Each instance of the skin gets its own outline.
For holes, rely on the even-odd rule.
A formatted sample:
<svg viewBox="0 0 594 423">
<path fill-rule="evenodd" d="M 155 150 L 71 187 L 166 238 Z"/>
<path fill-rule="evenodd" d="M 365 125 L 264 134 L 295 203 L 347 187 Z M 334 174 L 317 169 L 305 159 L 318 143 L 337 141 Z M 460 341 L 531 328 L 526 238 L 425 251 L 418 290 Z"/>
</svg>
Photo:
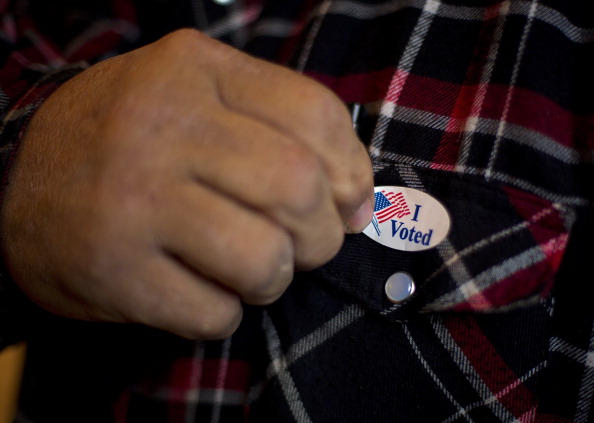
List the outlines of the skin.
<svg viewBox="0 0 594 423">
<path fill-rule="evenodd" d="M 360 232 L 371 220 L 373 205 L 372 173 L 368 155 L 354 134 L 346 107 L 328 90 L 310 79 L 284 68 L 251 57 L 192 30 L 179 30 L 146 47 L 94 65 L 55 91 L 34 115 L 14 166 L 0 222 L 3 256 L 15 281 L 32 300 L 53 313 L 82 320 L 141 323 L 194 339 L 214 339 L 228 336 L 238 327 L 242 312 L 241 302 L 262 305 L 275 301 L 287 287 L 295 270 L 316 268 L 331 259 L 340 249 L 345 232 Z"/>
</svg>

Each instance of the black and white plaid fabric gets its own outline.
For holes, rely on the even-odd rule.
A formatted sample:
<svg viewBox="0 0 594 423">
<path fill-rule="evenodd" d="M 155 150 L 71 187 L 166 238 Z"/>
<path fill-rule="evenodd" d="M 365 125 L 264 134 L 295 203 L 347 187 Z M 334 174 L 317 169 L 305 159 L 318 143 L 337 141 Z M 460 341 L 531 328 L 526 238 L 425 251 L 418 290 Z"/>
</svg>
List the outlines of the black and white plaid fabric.
<svg viewBox="0 0 594 423">
<path fill-rule="evenodd" d="M 239 332 L 225 341 L 193 343 L 147 329 L 66 321 L 23 306 L 15 310 L 13 296 L 4 295 L 0 339 L 19 334 L 28 338 L 30 354 L 21 403 L 20 422 L 478 422 L 594 422 L 594 312 L 593 299 L 594 181 L 594 3 L 588 1 L 530 0 L 486 1 L 440 0 L 237 0 L 226 7 L 207 1 L 61 1 L 46 3 L 30 0 L 27 15 L 21 1 L 1 1 L 4 68 L 1 72 L 5 179 L 21 135 L 13 128 L 22 116 L 23 99 L 45 86 L 32 76 L 42 76 L 40 62 L 54 72 L 81 60 L 92 62 L 153 40 L 180 26 L 193 26 L 260 57 L 282 63 L 326 84 L 348 103 L 362 104 L 357 129 L 372 158 L 377 185 L 410 187 L 429 194 L 445 205 L 452 222 L 447 238 L 436 248 L 419 252 L 402 252 L 388 248 L 363 235 L 348 236 L 340 255 L 320 269 L 300 274 L 280 301 L 266 308 L 247 307 Z M 385 297 L 384 283 L 394 272 L 408 272 L 418 285 L 410 300 L 396 306 Z"/>
</svg>

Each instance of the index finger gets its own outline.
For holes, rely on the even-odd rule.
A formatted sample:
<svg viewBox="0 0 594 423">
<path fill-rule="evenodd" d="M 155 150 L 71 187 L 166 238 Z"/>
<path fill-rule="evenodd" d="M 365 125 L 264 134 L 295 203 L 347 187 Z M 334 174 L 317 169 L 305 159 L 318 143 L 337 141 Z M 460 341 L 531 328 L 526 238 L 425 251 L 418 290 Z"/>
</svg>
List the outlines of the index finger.
<svg viewBox="0 0 594 423">
<path fill-rule="evenodd" d="M 236 112 L 258 120 L 280 131 L 297 140 L 313 152 L 321 159 L 330 181 L 334 200 L 343 221 L 354 224 L 353 232 L 361 230 L 370 222 L 373 209 L 373 180 L 370 160 L 365 148 L 353 131 L 352 123 L 348 110 L 342 101 L 328 89 L 315 81 L 286 68 L 254 58 L 248 57 L 241 67 L 241 71 L 232 63 L 217 78 L 220 96 L 224 105 Z"/>
</svg>

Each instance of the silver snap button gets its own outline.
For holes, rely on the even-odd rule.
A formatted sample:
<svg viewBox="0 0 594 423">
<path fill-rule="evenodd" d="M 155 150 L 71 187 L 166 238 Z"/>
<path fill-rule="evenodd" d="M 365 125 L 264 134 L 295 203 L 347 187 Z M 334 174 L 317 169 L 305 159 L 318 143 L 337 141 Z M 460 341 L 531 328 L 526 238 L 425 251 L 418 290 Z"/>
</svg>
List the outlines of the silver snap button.
<svg viewBox="0 0 594 423">
<path fill-rule="evenodd" d="M 385 283 L 385 293 L 389 300 L 394 303 L 400 303 L 404 301 L 414 294 L 415 290 L 415 284 L 413 278 L 408 273 L 402 272 L 397 272 L 390 276 Z"/>
<path fill-rule="evenodd" d="M 236 0 L 212 0 L 215 4 L 222 5 L 224 6 L 229 5 L 235 1 Z"/>
</svg>

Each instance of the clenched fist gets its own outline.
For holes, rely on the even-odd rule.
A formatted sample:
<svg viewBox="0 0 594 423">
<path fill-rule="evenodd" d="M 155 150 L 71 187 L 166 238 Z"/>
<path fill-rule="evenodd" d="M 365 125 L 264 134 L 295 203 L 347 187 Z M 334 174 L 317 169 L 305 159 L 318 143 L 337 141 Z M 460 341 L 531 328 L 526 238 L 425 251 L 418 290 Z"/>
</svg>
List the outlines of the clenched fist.
<svg viewBox="0 0 594 423">
<path fill-rule="evenodd" d="M 361 231 L 371 219 L 373 207 L 372 177 L 369 157 L 353 132 L 347 110 L 331 92 L 311 80 L 282 67 L 255 59 L 192 30 L 181 30 L 143 48 L 92 66 L 54 92 L 36 113 L 30 125 L 13 171 L 0 222 L 4 259 L 20 288 L 39 305 L 57 314 L 77 319 L 140 323 L 167 330 L 189 338 L 220 338 L 233 333 L 241 318 L 241 302 L 266 305 L 279 297 L 290 283 L 294 270 L 318 267 L 333 257 L 341 246 L 345 232 Z"/>
</svg>

